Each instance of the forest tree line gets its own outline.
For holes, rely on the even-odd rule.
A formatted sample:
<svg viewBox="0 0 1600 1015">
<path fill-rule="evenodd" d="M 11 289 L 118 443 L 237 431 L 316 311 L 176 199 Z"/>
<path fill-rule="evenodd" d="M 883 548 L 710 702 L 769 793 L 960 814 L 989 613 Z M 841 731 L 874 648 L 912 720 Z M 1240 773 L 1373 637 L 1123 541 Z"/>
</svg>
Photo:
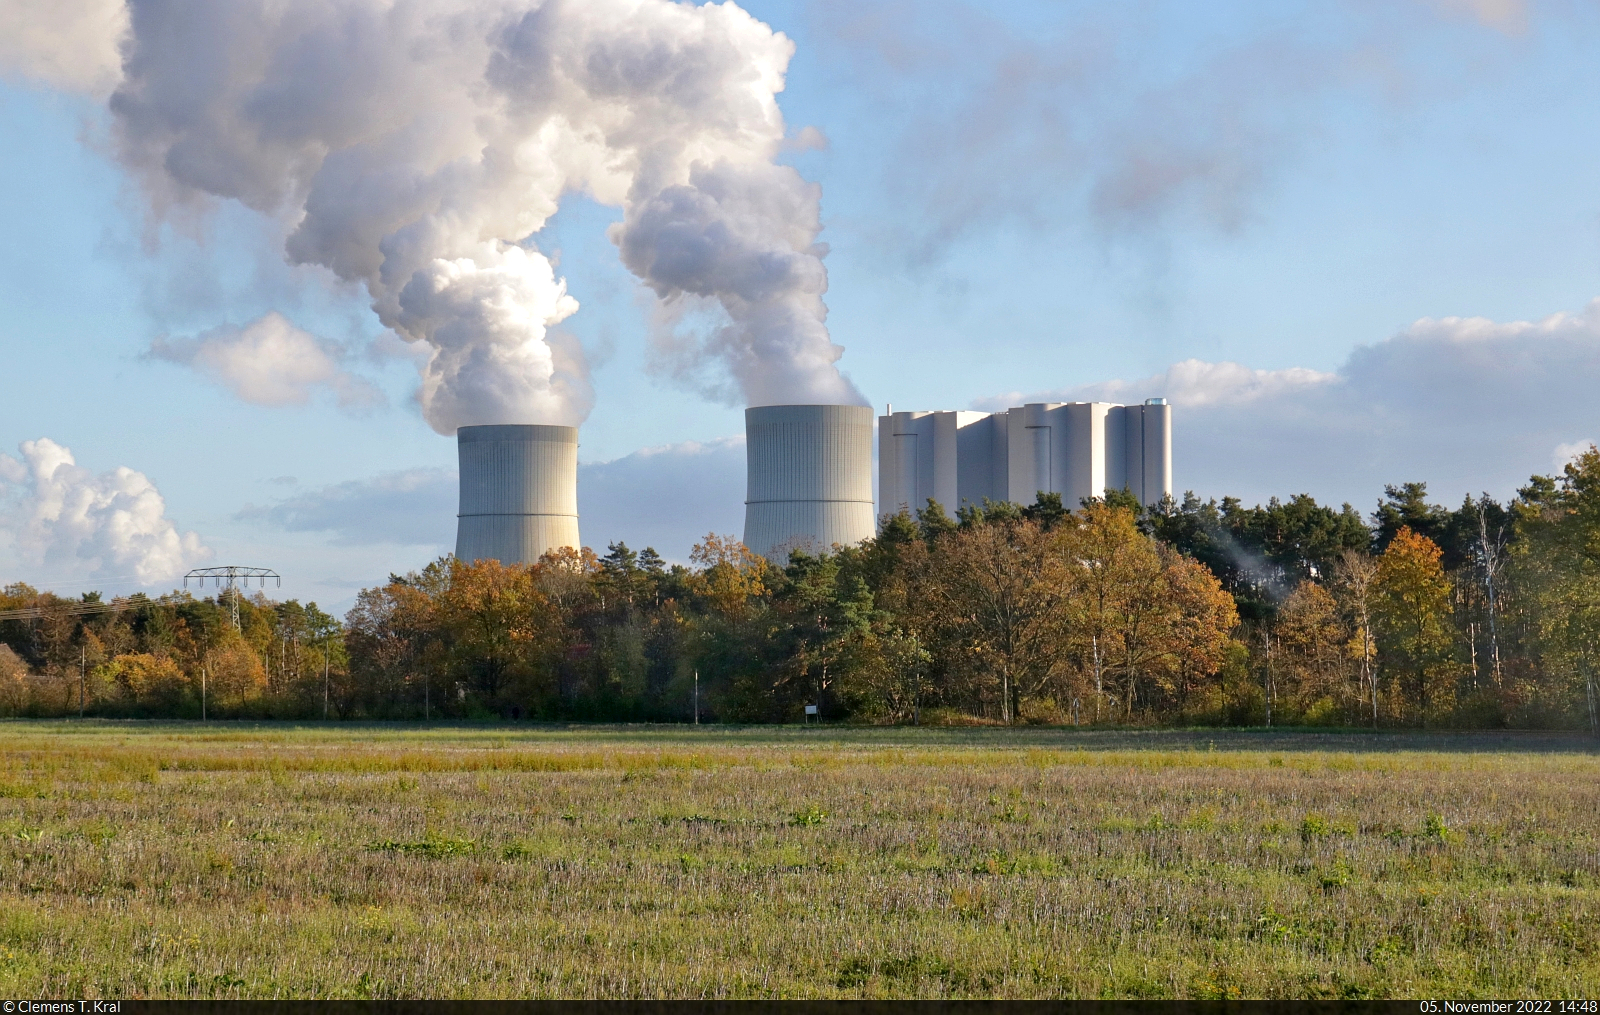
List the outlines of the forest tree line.
<svg viewBox="0 0 1600 1015">
<path fill-rule="evenodd" d="M 1596 646 L 1600 633 L 1600 453 L 1592 448 L 1554 477 L 1535 476 L 1509 503 L 1471 497 L 1454 509 L 1430 503 L 1423 483 L 1389 487 L 1372 516 L 1299 496 L 1254 507 L 1193 497 L 1145 508 L 1123 492 L 1069 510 L 1052 494 L 1026 506 L 990 502 L 949 515 L 938 503 L 885 520 L 877 538 L 825 554 L 793 553 L 778 567 L 731 538 L 707 535 L 684 566 L 613 543 L 605 555 L 565 548 L 524 567 L 446 558 L 362 592 L 342 623 L 312 604 L 226 596 L 70 600 L 11 584 L 0 600 L 1 714 L 211 717 L 465 718 L 754 722 L 801 722 L 809 705 L 825 720 L 892 723 L 1188 724 L 1597 729 Z"/>
</svg>

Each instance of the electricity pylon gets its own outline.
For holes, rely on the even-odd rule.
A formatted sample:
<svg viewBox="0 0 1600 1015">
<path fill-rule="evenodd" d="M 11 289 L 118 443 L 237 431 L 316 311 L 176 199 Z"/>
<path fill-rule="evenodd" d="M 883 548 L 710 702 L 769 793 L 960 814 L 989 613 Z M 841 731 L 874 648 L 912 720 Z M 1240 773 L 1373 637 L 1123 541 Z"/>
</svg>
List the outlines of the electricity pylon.
<svg viewBox="0 0 1600 1015">
<path fill-rule="evenodd" d="M 281 589 L 281 576 L 271 569 L 239 566 L 221 566 L 193 569 L 184 576 L 184 587 L 187 588 L 188 579 L 198 579 L 203 590 L 206 578 L 213 579 L 218 587 L 225 587 L 231 606 L 231 618 L 236 630 L 240 629 L 239 606 L 239 592 L 235 584 L 241 581 L 246 589 L 251 578 L 257 579 L 262 588 L 267 578 L 274 578 Z"/>
</svg>

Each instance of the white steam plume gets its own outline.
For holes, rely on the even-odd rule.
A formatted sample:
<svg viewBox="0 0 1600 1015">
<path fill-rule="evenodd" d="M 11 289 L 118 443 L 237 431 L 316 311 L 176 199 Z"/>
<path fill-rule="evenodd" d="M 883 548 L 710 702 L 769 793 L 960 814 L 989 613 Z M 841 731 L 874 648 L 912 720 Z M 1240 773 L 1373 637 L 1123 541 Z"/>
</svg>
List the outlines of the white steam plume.
<svg viewBox="0 0 1600 1015">
<path fill-rule="evenodd" d="M 67 3 L 49 0 L 0 0 L 0 74 L 31 79 L 51 86 L 103 96 L 109 93 L 121 76 L 118 47 L 128 28 L 128 13 L 124 0 L 76 0 Z"/>
<path fill-rule="evenodd" d="M 63 574 L 86 573 L 93 577 L 130 577 L 145 585 L 170 580 L 211 555 L 194 532 L 180 533 L 165 513 L 165 499 L 144 474 L 122 466 L 98 476 L 76 464 L 71 450 L 45 437 L 20 444 L 21 460 L 0 453 L 0 534 L 7 537 L 18 563 L 27 567 L 48 566 Z"/>
<path fill-rule="evenodd" d="M 516 422 L 579 423 L 593 402 L 580 352 L 548 331 L 578 307 L 533 239 L 569 192 L 624 209 L 612 233 L 626 265 L 665 302 L 711 298 L 726 312 L 727 324 L 694 352 L 730 373 L 750 403 L 864 401 L 834 365 L 842 351 L 827 336 L 818 189 L 774 161 L 786 133 L 776 100 L 793 50 L 791 41 L 731 3 L 696 6 L 656 0 L 242 0 L 199 5 L 179 0 L 131 0 L 121 82 L 111 98 L 121 159 L 137 172 L 158 214 L 213 198 L 234 199 L 292 225 L 286 255 L 365 284 L 380 320 L 407 340 L 431 347 L 420 393 L 426 418 L 442 434 L 464 424 Z"/>
</svg>

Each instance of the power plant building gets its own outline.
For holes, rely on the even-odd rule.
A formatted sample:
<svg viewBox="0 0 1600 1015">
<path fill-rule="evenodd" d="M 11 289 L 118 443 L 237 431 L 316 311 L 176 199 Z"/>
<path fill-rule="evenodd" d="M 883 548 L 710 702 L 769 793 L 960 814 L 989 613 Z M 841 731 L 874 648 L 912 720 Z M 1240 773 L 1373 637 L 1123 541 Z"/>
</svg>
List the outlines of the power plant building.
<svg viewBox="0 0 1600 1015">
<path fill-rule="evenodd" d="M 922 509 L 931 497 L 951 512 L 989 500 L 1031 505 L 1041 491 L 1060 494 L 1064 505 L 1073 509 L 1086 499 L 1105 496 L 1107 490 L 1128 490 L 1143 503 L 1152 505 L 1171 493 L 1171 408 L 1164 399 L 1149 399 L 1141 406 L 1098 402 L 1032 403 L 1002 412 L 898 412 L 879 417 L 879 488 L 883 516 Z"/>
<path fill-rule="evenodd" d="M 548 550 L 581 546 L 578 527 L 577 480 L 578 428 L 552 425 L 477 425 L 458 428 L 460 492 L 456 557 L 465 562 L 492 558 L 504 564 L 533 563 Z"/>
<path fill-rule="evenodd" d="M 875 505 L 872 478 L 873 413 L 869 407 L 844 405 L 771 405 L 746 408 L 747 493 L 744 544 L 778 564 L 795 548 L 816 553 L 874 537 L 881 516 L 922 509 L 931 498 L 951 512 L 989 500 L 1032 504 L 1040 491 L 1059 494 L 1066 507 L 1125 488 L 1147 505 L 1171 494 L 1171 407 L 1161 398 L 1140 405 L 1102 403 L 1033 403 L 994 413 L 964 411 L 892 412 L 878 418 L 879 497 Z M 457 434 L 461 484 L 455 557 L 466 562 L 493 559 L 505 564 L 532 563 L 552 549 L 581 546 L 577 513 L 577 427 L 503 424 L 459 427 Z"/>
<path fill-rule="evenodd" d="M 873 419 L 870 407 L 844 405 L 773 405 L 746 408 L 747 493 L 744 545 L 775 562 L 784 562 L 791 550 L 828 551 L 836 544 L 850 545 L 872 537 L 876 530 L 871 468 Z"/>
</svg>

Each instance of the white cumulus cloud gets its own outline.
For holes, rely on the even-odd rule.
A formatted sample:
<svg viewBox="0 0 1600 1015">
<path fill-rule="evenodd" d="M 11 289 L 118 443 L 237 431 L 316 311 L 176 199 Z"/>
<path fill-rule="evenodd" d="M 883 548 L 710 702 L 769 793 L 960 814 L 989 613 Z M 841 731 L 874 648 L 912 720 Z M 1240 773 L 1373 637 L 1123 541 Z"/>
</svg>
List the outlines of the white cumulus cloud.
<svg viewBox="0 0 1600 1015">
<path fill-rule="evenodd" d="M 383 403 L 384 395 L 370 382 L 346 370 L 340 364 L 347 357 L 341 346 L 303 331 L 279 313 L 271 312 L 241 328 L 219 327 L 190 338 L 157 338 L 147 353 L 152 358 L 187 365 L 227 388 L 247 403 L 265 406 L 305 405 L 320 388 L 330 391 L 343 409 L 361 409 Z"/>
<path fill-rule="evenodd" d="M 195 532 L 181 532 L 166 514 L 166 502 L 148 476 L 123 466 L 98 475 L 77 465 L 71 450 L 45 437 L 20 444 L 20 459 L 0 453 L 0 530 L 16 566 L 23 569 L 49 568 L 52 575 L 129 579 L 148 585 L 171 580 L 212 554 Z"/>
<path fill-rule="evenodd" d="M 1558 444 L 1554 450 L 1551 459 L 1554 470 L 1558 472 L 1563 470 L 1565 466 L 1573 461 L 1596 445 L 1595 439 L 1586 438 L 1575 441 Z"/>
<path fill-rule="evenodd" d="M 1434 496 L 1447 500 L 1483 491 L 1507 497 L 1533 473 L 1548 470 L 1553 449 L 1562 464 L 1568 451 L 1588 447 L 1572 435 L 1594 432 L 1594 391 L 1600 388 L 1600 299 L 1578 312 L 1555 313 L 1537 321 L 1499 321 L 1478 317 L 1423 318 L 1387 340 L 1356 348 L 1334 373 L 1306 369 L 1256 370 L 1237 364 L 1189 360 L 1145 378 L 979 400 L 975 408 L 1001 409 L 1028 401 L 1109 400 L 1131 402 L 1162 395 L 1174 403 L 1174 481 L 1177 488 L 1218 496 L 1231 493 L 1249 500 L 1307 492 L 1326 500 L 1375 503 L 1385 483 L 1425 480 Z"/>
<path fill-rule="evenodd" d="M 1227 404 L 1236 405 L 1279 397 L 1320 387 L 1338 381 L 1337 375 L 1304 368 L 1273 370 L 1253 369 L 1231 361 L 1214 363 L 1191 359 L 1173 365 L 1163 373 L 1133 381 L 1115 380 L 1073 388 L 1027 394 L 1017 392 L 982 400 L 978 407 L 992 411 L 1005 409 L 1025 402 L 1086 400 L 1120 402 L 1136 402 L 1148 397 L 1165 397 L 1176 406 L 1190 408 Z"/>
</svg>

